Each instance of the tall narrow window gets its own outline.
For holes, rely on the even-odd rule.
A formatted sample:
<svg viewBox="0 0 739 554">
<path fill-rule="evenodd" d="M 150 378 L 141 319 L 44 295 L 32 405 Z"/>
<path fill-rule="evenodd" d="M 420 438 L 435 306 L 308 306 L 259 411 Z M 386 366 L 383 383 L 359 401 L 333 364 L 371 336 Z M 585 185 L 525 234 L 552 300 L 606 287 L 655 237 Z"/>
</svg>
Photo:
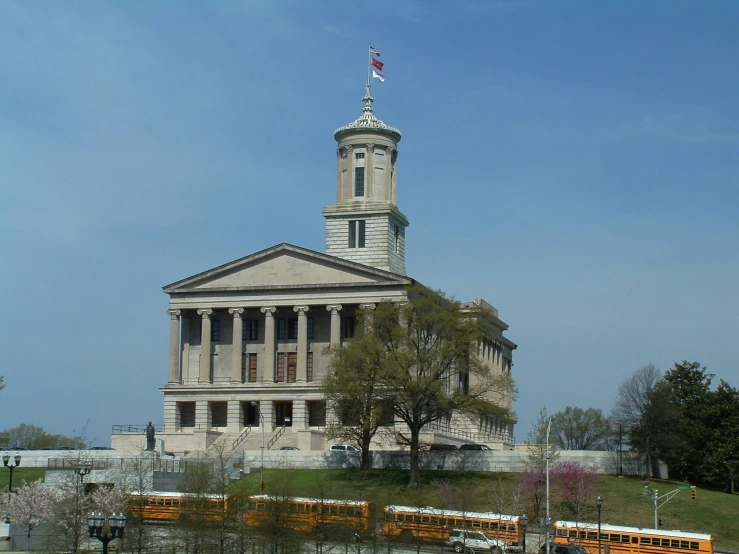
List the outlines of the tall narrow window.
<svg viewBox="0 0 739 554">
<path fill-rule="evenodd" d="M 278 339 L 283 341 L 286 337 L 286 327 L 287 321 L 284 319 L 279 319 L 278 322 Z"/>
<path fill-rule="evenodd" d="M 309 383 L 313 381 L 313 355 L 312 351 L 307 353 L 306 368 L 306 379 Z"/>
<path fill-rule="evenodd" d="M 394 225 L 394 250 L 397 254 L 399 252 L 400 234 L 400 229 L 398 225 Z"/>
<path fill-rule="evenodd" d="M 257 379 L 257 354 L 252 352 L 249 356 L 249 376 L 248 381 L 251 383 L 256 383 Z"/>
<path fill-rule="evenodd" d="M 297 353 L 291 351 L 288 355 L 288 383 L 295 383 L 296 379 L 297 361 Z"/>
<path fill-rule="evenodd" d="M 349 222 L 348 235 L 348 244 L 349 248 L 364 248 L 366 240 L 366 220 L 354 220 Z"/>
<path fill-rule="evenodd" d="M 276 379 L 276 382 L 284 382 L 285 378 L 285 353 L 278 353 L 277 356 Z"/>
<path fill-rule="evenodd" d="M 307 339 L 309 340 L 313 340 L 314 336 L 314 319 L 312 318 L 307 318 Z"/>
<path fill-rule="evenodd" d="M 211 341 L 215 342 L 220 340 L 220 321 L 216 319 L 211 321 Z"/>
<path fill-rule="evenodd" d="M 355 178 L 354 197 L 360 197 L 364 196 L 365 169 L 364 167 L 355 167 Z"/>
<path fill-rule="evenodd" d="M 258 338 L 258 320 L 245 320 L 243 323 L 242 336 L 242 340 L 247 341 L 256 341 Z"/>
<path fill-rule="evenodd" d="M 343 317 L 342 334 L 342 338 L 354 338 L 354 318 L 350 316 Z"/>
<path fill-rule="evenodd" d="M 242 383 L 246 382 L 246 370 L 248 354 L 246 353 L 242 353 L 241 366 L 241 381 Z"/>
</svg>

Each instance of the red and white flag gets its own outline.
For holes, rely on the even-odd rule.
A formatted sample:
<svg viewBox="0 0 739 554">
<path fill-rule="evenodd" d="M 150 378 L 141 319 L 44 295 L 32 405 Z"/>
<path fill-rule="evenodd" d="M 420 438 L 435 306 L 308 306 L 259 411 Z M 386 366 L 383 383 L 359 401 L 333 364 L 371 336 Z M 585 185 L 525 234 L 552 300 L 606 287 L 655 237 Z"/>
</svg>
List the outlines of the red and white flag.
<svg viewBox="0 0 739 554">
<path fill-rule="evenodd" d="M 372 76 L 380 80 L 380 82 L 384 82 L 385 81 L 385 77 L 382 75 L 373 70 L 372 72 Z"/>
<path fill-rule="evenodd" d="M 373 58 L 372 57 L 371 62 L 372 66 L 376 67 L 377 69 L 381 71 L 383 68 L 384 64 L 381 62 Z"/>
<path fill-rule="evenodd" d="M 381 55 L 379 51 L 374 48 L 370 46 L 370 53 L 379 57 Z"/>
</svg>

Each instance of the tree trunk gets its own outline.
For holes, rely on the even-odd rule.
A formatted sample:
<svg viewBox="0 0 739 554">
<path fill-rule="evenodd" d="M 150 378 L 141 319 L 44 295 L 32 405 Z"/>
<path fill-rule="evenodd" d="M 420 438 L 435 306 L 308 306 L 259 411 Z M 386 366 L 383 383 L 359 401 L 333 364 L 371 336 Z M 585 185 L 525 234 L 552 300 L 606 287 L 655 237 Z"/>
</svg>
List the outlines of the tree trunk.
<svg viewBox="0 0 739 554">
<path fill-rule="evenodd" d="M 370 445 L 372 437 L 371 438 L 370 430 L 365 427 L 362 431 L 361 459 L 361 467 L 362 471 L 371 469 L 370 460 Z"/>
<path fill-rule="evenodd" d="M 420 469 L 419 444 L 419 431 L 414 425 L 410 430 L 411 435 L 410 440 L 410 462 L 409 466 L 410 470 L 409 482 L 408 486 L 411 488 L 420 488 L 421 484 Z"/>
</svg>

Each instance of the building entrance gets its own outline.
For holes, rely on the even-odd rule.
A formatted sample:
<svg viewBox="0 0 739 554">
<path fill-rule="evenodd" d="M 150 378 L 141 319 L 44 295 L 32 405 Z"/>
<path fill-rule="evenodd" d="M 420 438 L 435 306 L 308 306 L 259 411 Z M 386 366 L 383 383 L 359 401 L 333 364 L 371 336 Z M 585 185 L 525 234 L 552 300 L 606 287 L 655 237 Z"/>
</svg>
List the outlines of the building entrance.
<svg viewBox="0 0 739 554">
<path fill-rule="evenodd" d="M 282 427 L 280 426 L 292 427 L 292 413 L 293 409 L 292 402 L 276 402 L 275 405 L 276 425 Z"/>
</svg>

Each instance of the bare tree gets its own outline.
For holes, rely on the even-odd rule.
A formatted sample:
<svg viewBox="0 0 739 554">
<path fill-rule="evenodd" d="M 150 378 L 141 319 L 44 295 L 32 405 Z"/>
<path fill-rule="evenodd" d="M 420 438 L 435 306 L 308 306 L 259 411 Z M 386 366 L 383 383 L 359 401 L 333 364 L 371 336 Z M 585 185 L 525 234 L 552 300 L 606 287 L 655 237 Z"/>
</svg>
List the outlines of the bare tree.
<svg viewBox="0 0 739 554">
<path fill-rule="evenodd" d="M 662 379 L 661 371 L 653 364 L 649 363 L 636 371 L 621 384 L 618 390 L 612 415 L 613 420 L 621 421 L 629 441 L 629 445 L 645 457 L 645 478 L 651 477 L 653 458 L 658 434 L 661 430 L 657 427 L 657 418 L 655 413 L 655 392 Z"/>
</svg>

